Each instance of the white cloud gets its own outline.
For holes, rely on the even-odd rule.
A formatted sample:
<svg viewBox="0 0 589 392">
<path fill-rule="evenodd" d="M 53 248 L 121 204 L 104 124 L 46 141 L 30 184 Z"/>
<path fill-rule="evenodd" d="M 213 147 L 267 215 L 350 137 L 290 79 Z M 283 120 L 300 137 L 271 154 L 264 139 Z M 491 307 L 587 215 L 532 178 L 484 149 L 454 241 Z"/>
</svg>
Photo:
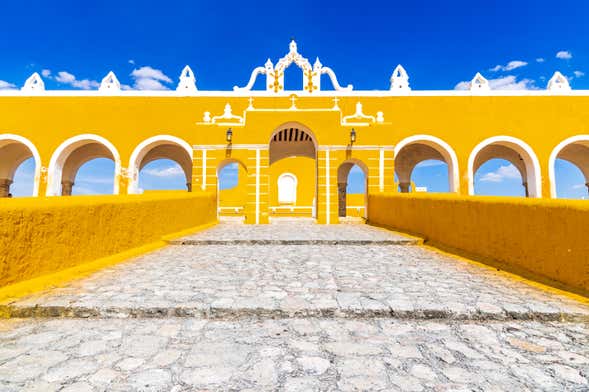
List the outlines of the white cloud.
<svg viewBox="0 0 589 392">
<path fill-rule="evenodd" d="M 494 72 L 501 71 L 510 71 L 514 69 L 526 66 L 528 63 L 524 61 L 518 60 L 513 60 L 503 66 L 501 65 L 497 65 L 494 67 L 490 69 L 490 70 Z"/>
<path fill-rule="evenodd" d="M 168 76 L 164 74 L 161 70 L 155 69 L 149 66 L 144 66 L 138 69 L 134 69 L 131 74 L 131 75 L 135 81 L 133 88 L 140 90 L 166 90 L 169 88 L 162 83 L 171 83 L 172 81 Z"/>
<path fill-rule="evenodd" d="M 487 182 L 501 182 L 506 179 L 520 179 L 521 176 L 517 168 L 514 165 L 510 164 L 506 166 L 500 166 L 496 171 L 492 172 L 485 173 L 480 179 L 480 181 Z"/>
<path fill-rule="evenodd" d="M 536 62 L 541 63 L 545 62 L 545 59 L 543 58 L 536 58 Z"/>
<path fill-rule="evenodd" d="M 569 51 L 560 51 L 556 53 L 556 58 L 561 59 L 567 60 L 572 58 L 572 53 Z"/>
<path fill-rule="evenodd" d="M 135 61 L 133 59 L 129 59 L 128 62 L 130 64 L 135 65 Z"/>
<path fill-rule="evenodd" d="M 580 183 L 582 184 L 576 184 L 571 187 L 571 188 L 575 190 L 580 189 L 584 189 L 586 188 L 586 184 Z"/>
<path fill-rule="evenodd" d="M 76 79 L 75 75 L 72 74 L 66 71 L 59 71 L 54 78 L 57 82 L 70 85 L 75 88 L 86 90 L 99 87 L 99 83 L 97 81 L 86 79 L 80 80 Z"/>
<path fill-rule="evenodd" d="M 579 78 L 585 75 L 585 73 L 581 71 L 577 71 L 579 70 L 573 72 L 575 76 L 575 77 Z"/>
<path fill-rule="evenodd" d="M 16 85 L 13 84 L 2 80 L 0 80 L 0 90 L 12 90 L 16 89 Z"/>
<path fill-rule="evenodd" d="M 534 80 L 529 79 L 525 79 L 517 80 L 516 76 L 510 75 L 502 77 L 488 80 L 490 88 L 496 90 L 531 90 L 536 89 Z M 470 90 L 470 81 L 461 81 L 453 88 L 456 90 Z"/>
<path fill-rule="evenodd" d="M 52 72 L 48 69 L 43 69 L 41 72 L 42 76 L 45 77 L 50 77 L 51 73 Z"/>
<path fill-rule="evenodd" d="M 184 172 L 180 166 L 170 166 L 172 167 L 162 168 L 155 168 L 145 169 L 144 172 L 145 174 L 150 175 L 156 177 L 174 177 L 182 175 L 183 177 L 184 173 Z"/>
</svg>

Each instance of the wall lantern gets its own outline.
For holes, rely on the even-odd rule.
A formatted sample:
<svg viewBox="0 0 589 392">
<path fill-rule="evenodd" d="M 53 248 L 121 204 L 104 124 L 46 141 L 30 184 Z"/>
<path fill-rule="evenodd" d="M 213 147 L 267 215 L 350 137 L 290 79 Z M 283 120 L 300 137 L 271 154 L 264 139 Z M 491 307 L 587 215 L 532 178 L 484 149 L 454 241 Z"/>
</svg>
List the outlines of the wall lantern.
<svg viewBox="0 0 589 392">
<path fill-rule="evenodd" d="M 352 144 L 356 142 L 356 132 L 354 128 L 353 127 L 350 133 L 350 144 Z"/>
<path fill-rule="evenodd" d="M 229 144 L 230 142 L 231 144 L 232 140 L 233 133 L 231 128 L 228 128 L 226 132 L 226 140 Z"/>
</svg>

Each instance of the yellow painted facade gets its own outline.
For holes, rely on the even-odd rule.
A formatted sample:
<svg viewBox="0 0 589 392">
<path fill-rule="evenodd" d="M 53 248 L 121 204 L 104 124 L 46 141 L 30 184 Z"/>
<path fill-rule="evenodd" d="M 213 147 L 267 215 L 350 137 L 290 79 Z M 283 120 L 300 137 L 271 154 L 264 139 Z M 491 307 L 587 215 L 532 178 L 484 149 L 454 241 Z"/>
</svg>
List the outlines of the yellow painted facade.
<svg viewBox="0 0 589 392">
<path fill-rule="evenodd" d="M 411 233 L 424 238 L 426 243 L 464 255 L 521 275 L 589 297 L 589 242 L 586 237 L 589 230 L 589 204 L 584 201 L 562 200 L 539 200 L 518 198 L 419 194 L 404 195 L 398 194 L 375 194 L 369 196 L 369 208 L 368 218 L 370 223 Z"/>
<path fill-rule="evenodd" d="M 366 202 L 355 196 L 345 203 L 345 178 L 352 164 L 357 164 L 366 174 L 366 193 L 413 191 L 411 176 L 414 167 L 423 160 L 438 159 L 448 164 L 449 191 L 461 195 L 473 194 L 475 171 L 491 158 L 507 158 L 519 171 L 529 197 L 546 198 L 555 196 L 554 162 L 556 158 L 566 159 L 579 167 L 589 185 L 589 92 L 567 90 L 566 79 L 552 79 L 547 91 L 410 91 L 405 71 L 397 68 L 391 80 L 391 91 L 353 91 L 351 87 L 340 87 L 331 69 L 318 64 L 313 66 L 297 52 L 296 43 L 292 42 L 289 53 L 276 64 L 256 69 L 248 86 L 230 91 L 197 91 L 192 73 L 184 72 L 177 91 L 148 92 L 111 90 L 113 80 L 99 91 L 87 92 L 31 91 L 0 94 L 0 196 L 8 194 L 15 168 L 25 159 L 34 156 L 36 163 L 35 195 L 70 195 L 77 170 L 84 162 L 99 156 L 115 160 L 114 194 L 138 193 L 138 172 L 144 165 L 156 159 L 166 158 L 178 161 L 186 176 L 187 190 L 217 192 L 218 173 L 226 163 L 239 163 L 239 183 L 236 188 L 218 192 L 218 214 L 242 217 L 246 223 L 267 223 L 272 216 L 303 216 L 316 218 L 319 223 L 338 223 L 340 215 L 366 216 Z M 303 90 L 283 92 L 283 71 L 293 62 L 303 70 Z M 279 179 L 288 172 L 296 177 L 296 194 L 292 200 L 280 200 Z M 321 91 L 319 74 L 333 76 L 335 90 Z M 249 90 L 257 75 L 266 73 L 266 91 Z M 283 189 L 294 186 L 291 179 L 286 178 Z M 475 86 L 487 86 L 479 80 Z M 351 141 L 353 128 L 356 138 Z"/>
</svg>

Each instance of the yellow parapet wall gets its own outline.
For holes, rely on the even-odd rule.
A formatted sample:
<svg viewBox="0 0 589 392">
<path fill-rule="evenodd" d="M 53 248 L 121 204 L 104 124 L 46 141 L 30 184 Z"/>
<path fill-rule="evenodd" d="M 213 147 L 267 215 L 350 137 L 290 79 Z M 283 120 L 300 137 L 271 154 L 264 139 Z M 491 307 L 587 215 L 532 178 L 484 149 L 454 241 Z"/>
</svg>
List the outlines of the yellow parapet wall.
<svg viewBox="0 0 589 392">
<path fill-rule="evenodd" d="M 0 287 L 59 271 L 162 240 L 163 236 L 216 221 L 216 199 L 212 193 L 176 193 L 170 192 L 124 196 L 89 196 L 13 199 L 3 199 L 0 206 Z"/>
<path fill-rule="evenodd" d="M 589 297 L 589 205 L 586 201 L 540 200 L 500 197 L 475 197 L 448 195 L 414 194 L 374 194 L 369 196 L 368 217 L 370 223 L 397 229 L 421 236 L 432 245 L 465 254 L 506 270 L 570 290 Z"/>
</svg>

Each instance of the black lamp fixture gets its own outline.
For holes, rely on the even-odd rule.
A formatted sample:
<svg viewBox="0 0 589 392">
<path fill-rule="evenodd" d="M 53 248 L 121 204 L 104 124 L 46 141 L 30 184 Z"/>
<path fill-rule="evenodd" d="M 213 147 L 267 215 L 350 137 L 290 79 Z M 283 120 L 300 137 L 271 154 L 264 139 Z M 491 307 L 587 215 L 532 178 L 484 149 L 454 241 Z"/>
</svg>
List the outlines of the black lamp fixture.
<svg viewBox="0 0 589 392">
<path fill-rule="evenodd" d="M 226 132 L 226 140 L 229 144 L 230 142 L 231 144 L 232 140 L 233 133 L 231 128 L 228 128 Z"/>
<path fill-rule="evenodd" d="M 356 142 L 356 132 L 354 128 L 352 128 L 350 134 L 350 144 L 352 144 Z"/>
</svg>

